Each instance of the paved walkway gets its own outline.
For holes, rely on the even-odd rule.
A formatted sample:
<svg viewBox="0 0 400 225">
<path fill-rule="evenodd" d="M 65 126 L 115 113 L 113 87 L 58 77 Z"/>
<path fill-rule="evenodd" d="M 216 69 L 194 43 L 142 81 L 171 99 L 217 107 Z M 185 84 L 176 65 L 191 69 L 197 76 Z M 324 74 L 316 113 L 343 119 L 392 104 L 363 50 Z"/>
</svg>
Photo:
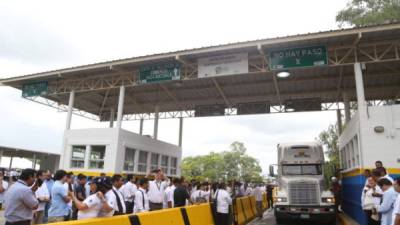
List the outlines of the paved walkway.
<svg viewBox="0 0 400 225">
<path fill-rule="evenodd" d="M 248 224 L 249 225 L 277 225 L 274 216 L 273 211 L 266 211 L 264 214 L 262 219 L 257 219 Z M 297 224 L 314 225 L 320 225 L 320 223 L 313 223 L 315 224 L 308 222 L 303 222 L 299 223 L 299 221 L 294 222 L 296 223 L 292 223 L 292 225 L 294 224 L 299 225 Z M 341 225 L 340 221 L 338 219 L 336 225 Z"/>
</svg>

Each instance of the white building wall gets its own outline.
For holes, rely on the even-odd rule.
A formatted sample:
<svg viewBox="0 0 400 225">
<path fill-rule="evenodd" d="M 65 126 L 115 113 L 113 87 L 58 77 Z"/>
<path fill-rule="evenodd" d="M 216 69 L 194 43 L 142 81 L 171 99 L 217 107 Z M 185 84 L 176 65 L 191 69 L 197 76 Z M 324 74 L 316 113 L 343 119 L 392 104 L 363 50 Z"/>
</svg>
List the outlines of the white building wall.
<svg viewBox="0 0 400 225">
<path fill-rule="evenodd" d="M 400 105 L 389 105 L 387 106 L 369 106 L 367 109 L 367 113 L 357 113 L 346 126 L 346 127 L 339 139 L 339 149 L 343 151 L 352 145 L 354 149 L 354 154 L 356 165 L 352 168 L 373 168 L 376 160 L 381 160 L 386 168 L 400 168 Z M 384 133 L 375 133 L 374 128 L 378 126 L 384 127 Z M 341 154 L 346 157 L 346 164 L 348 164 L 349 156 L 352 157 L 349 151 Z M 357 166 L 357 154 L 360 160 Z M 344 169 L 352 169 L 351 167 Z M 349 159 L 352 163 L 352 158 Z"/>
<path fill-rule="evenodd" d="M 178 160 L 177 176 L 181 175 L 179 167 L 182 156 L 182 149 L 178 146 L 157 140 L 118 128 L 93 128 L 91 129 L 80 129 L 66 130 L 64 134 L 64 147 L 61 155 L 60 168 L 70 171 L 88 172 L 101 173 L 99 172 L 114 173 L 125 173 L 146 174 L 150 172 L 150 166 L 149 164 L 146 173 L 138 173 L 137 170 L 138 150 L 149 152 L 148 155 L 148 163 L 151 156 L 151 152 L 158 153 L 161 155 L 168 155 L 170 158 L 175 156 Z M 104 169 L 89 169 L 89 165 L 91 146 L 95 146 L 97 145 L 106 146 L 104 165 Z M 71 168 L 72 146 L 86 146 L 85 159 L 84 168 Z M 123 169 L 125 157 L 125 147 L 136 149 L 135 163 L 135 167 L 134 171 L 124 171 Z"/>
</svg>

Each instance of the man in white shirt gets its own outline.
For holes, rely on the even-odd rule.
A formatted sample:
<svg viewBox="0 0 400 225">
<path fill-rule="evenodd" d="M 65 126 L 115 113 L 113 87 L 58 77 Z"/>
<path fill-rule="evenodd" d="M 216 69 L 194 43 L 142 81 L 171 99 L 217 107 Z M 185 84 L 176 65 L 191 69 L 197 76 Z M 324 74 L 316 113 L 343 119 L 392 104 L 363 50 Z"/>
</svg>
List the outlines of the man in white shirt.
<svg viewBox="0 0 400 225">
<path fill-rule="evenodd" d="M 400 225 L 400 178 L 397 178 L 396 182 L 395 180 L 394 188 L 395 190 L 398 194 L 398 196 L 394 205 L 394 208 L 392 216 L 392 225 Z"/>
<path fill-rule="evenodd" d="M 4 197 L 6 190 L 7 190 L 9 185 L 8 182 L 4 180 L 4 172 L 2 171 L 0 171 L 0 209 L 2 209 L 2 206 L 5 198 Z"/>
<path fill-rule="evenodd" d="M 159 169 L 152 171 L 154 173 L 155 179 L 156 180 L 150 181 L 149 182 L 149 186 L 148 195 L 150 203 L 150 211 L 152 211 L 159 210 L 163 208 L 163 198 L 165 190 L 167 186 L 166 182 L 163 181 L 164 176 L 163 172 Z"/>
<path fill-rule="evenodd" d="M 260 185 L 256 185 L 256 186 L 253 191 L 253 194 L 255 197 L 258 216 L 258 217 L 262 218 L 262 199 L 263 201 L 262 191 Z"/>
<path fill-rule="evenodd" d="M 172 182 L 173 184 L 170 188 L 167 199 L 167 204 L 168 208 L 173 208 L 174 206 L 174 192 L 178 183 L 179 183 L 179 178 L 174 178 Z"/>
<path fill-rule="evenodd" d="M 35 213 L 35 217 L 33 221 L 33 224 L 43 224 L 44 212 L 46 204 L 46 203 L 50 201 L 50 194 L 47 187 L 46 183 L 44 183 L 46 171 L 40 170 L 37 172 L 38 184 L 41 184 L 37 190 L 36 189 L 35 195 L 39 202 L 38 208 Z"/>
<path fill-rule="evenodd" d="M 135 194 L 134 203 L 134 213 L 146 212 L 150 210 L 149 203 L 149 199 L 147 194 L 146 191 L 148 188 L 149 182 L 147 178 L 141 178 L 138 183 L 139 185 L 139 187 Z"/>
<path fill-rule="evenodd" d="M 126 213 L 126 208 L 125 201 L 123 195 L 119 189 L 122 187 L 123 183 L 123 179 L 121 175 L 117 174 L 115 174 L 111 179 L 113 186 L 111 191 L 113 192 L 115 196 L 114 209 L 114 215 L 122 215 Z"/>
<path fill-rule="evenodd" d="M 125 200 L 126 212 L 126 214 L 131 214 L 133 211 L 134 200 L 135 194 L 137 190 L 137 187 L 135 183 L 135 179 L 133 175 L 131 174 L 130 173 L 127 177 L 127 182 L 121 187 L 121 191 Z"/>
<path fill-rule="evenodd" d="M 216 192 L 214 197 L 217 211 L 216 214 L 216 224 L 221 225 L 228 225 L 229 223 L 229 210 L 231 203 L 232 205 L 232 200 L 229 194 L 225 189 L 226 188 L 224 183 L 220 183 Z"/>
</svg>

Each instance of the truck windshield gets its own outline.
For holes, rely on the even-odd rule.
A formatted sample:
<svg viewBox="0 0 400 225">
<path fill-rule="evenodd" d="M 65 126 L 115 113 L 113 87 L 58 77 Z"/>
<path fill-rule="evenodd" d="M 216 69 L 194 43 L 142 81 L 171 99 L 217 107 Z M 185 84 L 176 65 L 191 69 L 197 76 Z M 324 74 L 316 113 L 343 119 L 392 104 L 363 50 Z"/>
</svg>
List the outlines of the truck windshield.
<svg viewBox="0 0 400 225">
<path fill-rule="evenodd" d="M 283 165 L 282 167 L 282 171 L 283 175 L 321 175 L 322 173 L 322 169 L 321 165 L 317 164 L 313 165 Z"/>
</svg>

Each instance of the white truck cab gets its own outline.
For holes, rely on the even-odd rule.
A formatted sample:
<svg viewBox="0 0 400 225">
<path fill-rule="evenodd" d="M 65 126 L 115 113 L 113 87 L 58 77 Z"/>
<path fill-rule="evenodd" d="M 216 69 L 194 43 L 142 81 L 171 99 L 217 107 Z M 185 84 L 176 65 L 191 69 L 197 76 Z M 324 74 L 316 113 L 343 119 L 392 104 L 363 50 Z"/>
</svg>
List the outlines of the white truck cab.
<svg viewBox="0 0 400 225">
<path fill-rule="evenodd" d="M 278 170 L 277 179 L 278 187 L 275 196 L 275 204 L 274 213 L 278 224 L 290 220 L 296 220 L 300 219 L 304 220 L 317 221 L 321 223 L 336 224 L 335 200 L 332 193 L 325 185 L 323 172 L 324 156 L 322 145 L 317 142 L 311 142 L 309 143 L 298 143 L 278 144 Z M 273 167 L 269 167 L 271 176 L 275 176 Z"/>
</svg>

